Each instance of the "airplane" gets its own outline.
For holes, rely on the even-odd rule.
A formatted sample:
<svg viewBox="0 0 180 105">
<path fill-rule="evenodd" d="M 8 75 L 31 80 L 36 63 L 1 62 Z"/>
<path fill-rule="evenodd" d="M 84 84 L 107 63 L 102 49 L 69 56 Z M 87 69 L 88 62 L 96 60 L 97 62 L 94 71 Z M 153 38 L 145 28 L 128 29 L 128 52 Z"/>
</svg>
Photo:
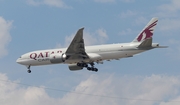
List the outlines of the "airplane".
<svg viewBox="0 0 180 105">
<path fill-rule="evenodd" d="M 54 64 L 68 64 L 69 69 L 72 71 L 83 70 L 81 69 L 85 68 L 90 71 L 95 71 L 96 73 L 99 69 L 95 67 L 95 63 L 99 64 L 103 64 L 103 61 L 108 60 L 106 61 L 114 60 L 118 60 L 122 58 L 127 58 L 140 53 L 146 51 L 156 48 L 165 48 L 168 46 L 160 46 L 159 43 L 152 43 L 154 30 L 156 25 L 157 25 L 158 19 L 159 18 L 153 17 L 149 22 L 133 41 L 128 43 L 108 44 L 101 45 L 85 46 L 83 36 L 83 32 L 84 28 L 79 29 L 73 39 L 69 46 L 66 48 L 51 49 L 47 50 L 42 50 L 34 51 L 24 54 L 19 58 L 15 61 L 18 63 L 26 66 L 28 70 L 26 72 L 31 73 L 30 67 L 33 66 L 45 65 Z"/>
</svg>

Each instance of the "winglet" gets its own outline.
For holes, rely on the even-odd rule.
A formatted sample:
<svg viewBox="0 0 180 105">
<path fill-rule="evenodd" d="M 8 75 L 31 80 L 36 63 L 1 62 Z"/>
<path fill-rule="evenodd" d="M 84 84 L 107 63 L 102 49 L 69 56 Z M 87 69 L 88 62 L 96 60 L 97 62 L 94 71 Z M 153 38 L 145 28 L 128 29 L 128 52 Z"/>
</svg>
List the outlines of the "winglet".
<svg viewBox="0 0 180 105">
<path fill-rule="evenodd" d="M 139 34 L 132 42 L 142 42 L 147 39 L 152 38 L 154 31 L 156 24 L 157 26 L 158 18 L 152 18 L 150 21 Z"/>
</svg>

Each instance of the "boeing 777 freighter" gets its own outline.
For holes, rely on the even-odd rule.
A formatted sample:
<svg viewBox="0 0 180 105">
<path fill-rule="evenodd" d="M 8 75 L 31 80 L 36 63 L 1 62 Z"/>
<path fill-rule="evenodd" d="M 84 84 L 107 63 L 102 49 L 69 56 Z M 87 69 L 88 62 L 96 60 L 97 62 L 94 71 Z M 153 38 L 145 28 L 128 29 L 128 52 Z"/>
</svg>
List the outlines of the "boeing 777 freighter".
<svg viewBox="0 0 180 105">
<path fill-rule="evenodd" d="M 83 36 L 83 30 L 84 28 L 79 29 L 76 34 L 69 46 L 66 48 L 53 49 L 45 50 L 33 51 L 25 54 L 18 58 L 16 62 L 20 64 L 25 65 L 28 69 L 28 73 L 31 73 L 30 67 L 33 66 L 43 65 L 56 64 L 68 64 L 70 70 L 73 71 L 78 70 L 82 70 L 83 68 L 87 68 L 87 70 L 94 71 L 98 72 L 98 70 L 95 66 L 94 67 L 95 63 L 103 63 L 104 60 L 110 60 L 131 57 L 136 54 L 149 50 L 156 48 L 164 48 L 167 46 L 161 46 L 160 47 L 158 43 L 152 43 L 153 35 L 156 24 L 157 26 L 158 19 L 156 18 L 152 18 L 148 24 L 145 27 L 133 41 L 129 43 L 111 44 L 98 45 L 90 46 L 85 46 Z"/>
</svg>

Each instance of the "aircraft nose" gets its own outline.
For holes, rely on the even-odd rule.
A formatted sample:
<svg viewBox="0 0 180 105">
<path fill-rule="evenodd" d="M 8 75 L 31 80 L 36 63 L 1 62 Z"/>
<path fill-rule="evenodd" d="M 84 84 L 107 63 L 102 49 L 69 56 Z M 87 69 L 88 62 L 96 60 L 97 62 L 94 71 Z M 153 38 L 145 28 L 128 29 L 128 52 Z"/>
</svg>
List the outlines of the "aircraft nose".
<svg viewBox="0 0 180 105">
<path fill-rule="evenodd" d="M 21 58 L 19 58 L 15 61 L 19 64 L 23 64 L 23 62 Z"/>
<path fill-rule="evenodd" d="M 20 64 L 20 59 L 19 57 L 16 61 L 16 62 Z"/>
</svg>

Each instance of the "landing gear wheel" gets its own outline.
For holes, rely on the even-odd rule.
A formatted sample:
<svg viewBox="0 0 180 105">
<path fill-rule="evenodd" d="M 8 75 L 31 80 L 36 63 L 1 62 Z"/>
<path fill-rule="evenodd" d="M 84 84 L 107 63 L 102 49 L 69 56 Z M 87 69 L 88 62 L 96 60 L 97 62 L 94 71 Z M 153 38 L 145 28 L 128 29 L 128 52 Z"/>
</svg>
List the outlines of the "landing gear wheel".
<svg viewBox="0 0 180 105">
<path fill-rule="evenodd" d="M 88 69 L 90 72 L 91 68 L 92 67 L 87 67 L 87 71 Z"/>
<path fill-rule="evenodd" d="M 89 64 L 83 63 L 77 63 L 77 66 L 82 67 L 86 67 L 87 69 L 88 65 Z"/>
<path fill-rule="evenodd" d="M 77 63 L 77 66 L 81 66 L 81 63 Z"/>
<path fill-rule="evenodd" d="M 84 62 L 83 67 L 87 67 L 89 66 L 85 63 Z"/>
<path fill-rule="evenodd" d="M 96 68 L 94 68 L 94 71 L 97 72 L 99 70 Z"/>
<path fill-rule="evenodd" d="M 29 73 L 31 73 L 31 70 L 26 71 Z"/>
</svg>

